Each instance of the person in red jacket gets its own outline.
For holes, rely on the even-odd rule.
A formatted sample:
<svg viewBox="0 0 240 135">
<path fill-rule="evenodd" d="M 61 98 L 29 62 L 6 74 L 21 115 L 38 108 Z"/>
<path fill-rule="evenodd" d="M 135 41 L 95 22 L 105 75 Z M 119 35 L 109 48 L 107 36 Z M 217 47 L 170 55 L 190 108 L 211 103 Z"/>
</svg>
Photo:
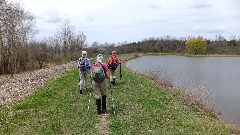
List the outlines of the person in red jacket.
<svg viewBox="0 0 240 135">
<path fill-rule="evenodd" d="M 109 57 L 108 62 L 108 66 L 110 73 L 110 80 L 113 85 L 115 85 L 116 79 L 117 78 L 116 74 L 116 70 L 118 65 L 121 64 L 121 63 L 117 57 L 116 54 L 118 53 L 116 51 L 112 51 L 112 55 Z"/>
</svg>

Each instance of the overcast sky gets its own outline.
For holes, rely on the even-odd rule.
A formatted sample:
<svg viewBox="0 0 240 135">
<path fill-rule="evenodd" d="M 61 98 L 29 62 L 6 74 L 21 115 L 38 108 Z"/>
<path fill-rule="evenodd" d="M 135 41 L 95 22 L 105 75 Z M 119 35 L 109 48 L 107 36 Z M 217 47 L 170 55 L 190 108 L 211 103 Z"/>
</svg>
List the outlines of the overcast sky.
<svg viewBox="0 0 240 135">
<path fill-rule="evenodd" d="M 80 31 L 86 34 L 88 43 L 90 44 L 95 41 L 102 43 L 107 42 L 114 43 L 127 41 L 128 42 L 135 42 L 143 40 L 144 38 L 155 37 L 160 37 L 168 35 L 176 37 L 185 37 L 202 35 L 203 36 L 210 39 L 214 39 L 216 35 L 220 34 L 228 39 L 234 34 L 238 39 L 240 36 L 240 0 L 7 0 L 10 1 L 20 2 L 24 8 L 26 10 L 36 17 L 37 22 L 38 36 L 37 34 L 38 39 L 45 37 L 51 36 L 56 33 L 61 24 L 62 18 L 66 17 L 70 18 L 71 22 L 75 29 L 76 34 Z"/>
</svg>

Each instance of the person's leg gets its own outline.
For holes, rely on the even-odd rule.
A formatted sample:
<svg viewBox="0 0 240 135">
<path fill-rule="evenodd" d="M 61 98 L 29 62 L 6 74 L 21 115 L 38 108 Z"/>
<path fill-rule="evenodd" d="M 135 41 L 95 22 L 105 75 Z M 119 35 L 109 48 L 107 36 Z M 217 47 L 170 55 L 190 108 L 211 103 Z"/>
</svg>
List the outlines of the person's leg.
<svg viewBox="0 0 240 135">
<path fill-rule="evenodd" d="M 80 70 L 79 69 L 80 75 L 80 80 L 79 84 L 80 90 L 80 94 L 84 93 L 82 91 L 83 84 L 84 72 Z"/>
<path fill-rule="evenodd" d="M 111 68 L 109 71 L 110 78 L 110 82 L 114 81 L 113 80 L 113 70 Z"/>
<path fill-rule="evenodd" d="M 100 84 L 100 89 L 102 97 L 102 113 L 106 113 L 106 109 L 107 111 L 106 106 L 106 100 L 107 96 L 106 92 L 107 88 L 107 82 L 108 81 L 104 80 L 105 81 Z"/>
<path fill-rule="evenodd" d="M 96 101 L 97 113 L 100 114 L 101 114 L 101 94 L 100 87 L 99 83 L 93 82 L 94 90 Z"/>
<path fill-rule="evenodd" d="M 88 75 L 87 71 L 84 71 L 84 80 L 83 78 L 84 82 L 84 87 L 87 91 L 87 79 Z"/>
<path fill-rule="evenodd" d="M 101 98 L 97 99 L 96 100 L 97 112 L 97 114 L 101 114 Z"/>
<path fill-rule="evenodd" d="M 112 80 L 114 85 L 115 85 L 116 79 L 117 78 L 116 73 L 116 69 L 112 71 L 113 80 Z"/>
</svg>

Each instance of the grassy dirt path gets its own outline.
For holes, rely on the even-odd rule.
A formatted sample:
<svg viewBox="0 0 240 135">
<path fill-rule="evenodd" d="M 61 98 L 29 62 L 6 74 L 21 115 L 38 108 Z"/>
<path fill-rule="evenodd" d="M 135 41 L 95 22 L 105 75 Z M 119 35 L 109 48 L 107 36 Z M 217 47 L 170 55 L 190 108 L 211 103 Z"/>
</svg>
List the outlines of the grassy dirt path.
<svg viewBox="0 0 240 135">
<path fill-rule="evenodd" d="M 96 124 L 96 127 L 98 130 L 99 135 L 108 135 L 109 133 L 109 127 L 108 126 L 110 121 L 109 118 L 109 114 L 105 114 L 107 115 L 102 115 L 98 116 L 100 117 L 100 119 L 99 123 Z"/>
</svg>

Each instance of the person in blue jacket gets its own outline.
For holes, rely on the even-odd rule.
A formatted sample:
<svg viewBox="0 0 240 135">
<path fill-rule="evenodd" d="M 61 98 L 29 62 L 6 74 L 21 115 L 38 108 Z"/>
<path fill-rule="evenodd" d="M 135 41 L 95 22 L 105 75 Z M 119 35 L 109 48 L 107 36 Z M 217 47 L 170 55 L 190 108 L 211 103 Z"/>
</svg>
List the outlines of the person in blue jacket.
<svg viewBox="0 0 240 135">
<path fill-rule="evenodd" d="M 91 66 L 90 61 L 87 57 L 87 53 L 86 51 L 82 51 L 82 57 L 80 57 L 77 61 L 77 66 L 79 70 L 79 74 L 80 78 L 79 80 L 80 94 L 83 94 L 83 86 L 87 91 L 87 79 L 88 75 L 90 72 Z"/>
</svg>

